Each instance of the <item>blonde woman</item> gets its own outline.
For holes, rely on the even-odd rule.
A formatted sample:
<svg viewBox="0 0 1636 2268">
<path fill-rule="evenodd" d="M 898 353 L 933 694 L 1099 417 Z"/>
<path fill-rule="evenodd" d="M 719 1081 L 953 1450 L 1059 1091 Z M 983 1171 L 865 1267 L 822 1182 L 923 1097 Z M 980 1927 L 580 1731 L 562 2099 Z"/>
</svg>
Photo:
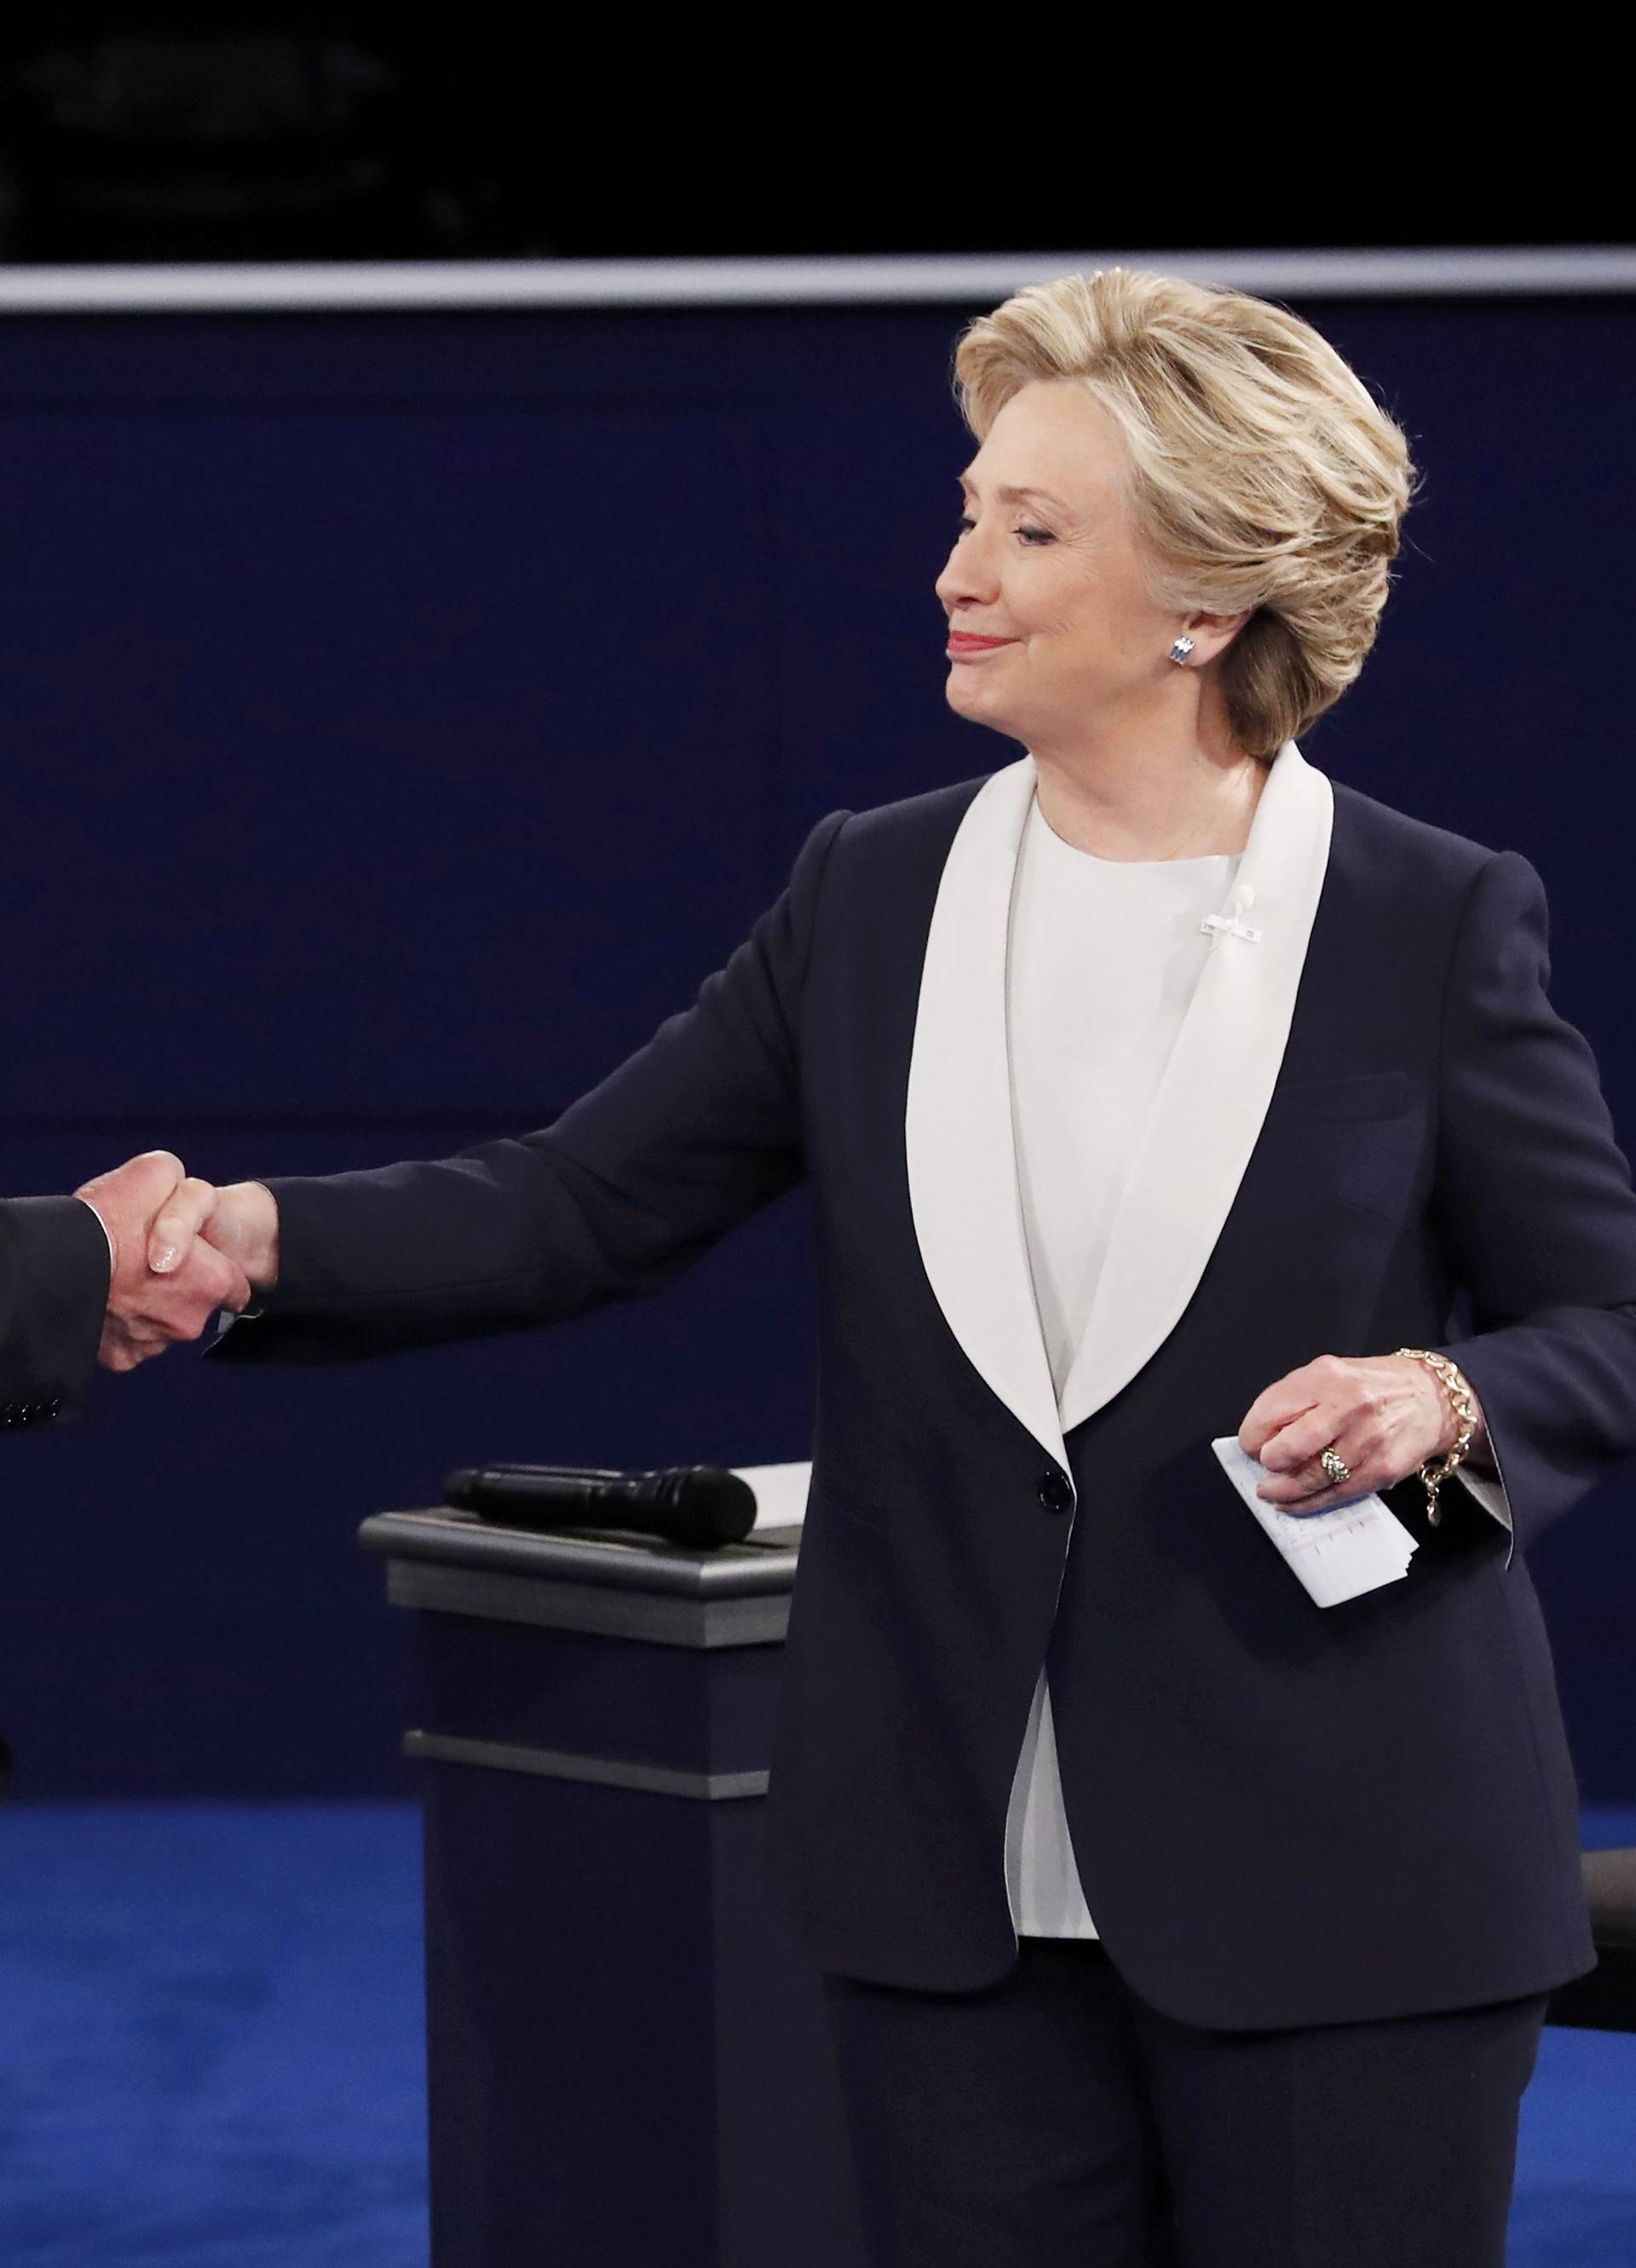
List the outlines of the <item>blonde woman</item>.
<svg viewBox="0 0 1636 2268">
<path fill-rule="evenodd" d="M 768 1826 L 780 1885 L 825 1982 L 873 2268 L 1420 2268 L 1501 2262 L 1518 2113 L 1549 1992 L 1594 1963 L 1578 1865 L 1575 1787 L 1525 1549 L 1636 1447 L 1636 1201 L 1586 1042 L 1547 1002 L 1546 901 L 1527 858 L 1423 822 L 1324 775 L 1297 741 L 1356 677 L 1374 640 L 1413 478 L 1403 434 L 1339 356 L 1291 313 L 1239 292 L 1116 269 L 1024 291 L 965 333 L 955 371 L 976 442 L 940 598 L 954 707 L 1023 749 L 988 775 L 816 826 L 782 895 L 692 1005 L 542 1132 L 385 1171 L 184 1189 L 158 1233 L 180 1252 L 199 1226 L 265 1294 L 220 1344 L 225 1359 L 304 1360 L 548 1322 L 665 1285 L 743 1217 L 807 1178 L 820 1225 L 821 1378 L 812 1488 L 783 1673 Z M 1303 1514 L 1382 1490 L 1417 1545 L 1404 1576 L 1331 1608 L 1316 1606 L 1226 1476 L 1211 1443 L 1230 1434 L 1261 1463 L 1267 1500 Z"/>
</svg>

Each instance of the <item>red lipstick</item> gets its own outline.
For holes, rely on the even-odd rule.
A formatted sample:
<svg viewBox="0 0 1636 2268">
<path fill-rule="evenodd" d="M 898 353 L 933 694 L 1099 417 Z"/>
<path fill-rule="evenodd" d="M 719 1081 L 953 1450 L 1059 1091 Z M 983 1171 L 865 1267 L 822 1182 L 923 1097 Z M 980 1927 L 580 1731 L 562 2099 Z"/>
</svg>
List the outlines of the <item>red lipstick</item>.
<svg viewBox="0 0 1636 2268">
<path fill-rule="evenodd" d="M 975 658 L 1016 642 L 1013 638 L 991 637 L 961 632 L 949 631 L 946 651 L 952 659 Z"/>
</svg>

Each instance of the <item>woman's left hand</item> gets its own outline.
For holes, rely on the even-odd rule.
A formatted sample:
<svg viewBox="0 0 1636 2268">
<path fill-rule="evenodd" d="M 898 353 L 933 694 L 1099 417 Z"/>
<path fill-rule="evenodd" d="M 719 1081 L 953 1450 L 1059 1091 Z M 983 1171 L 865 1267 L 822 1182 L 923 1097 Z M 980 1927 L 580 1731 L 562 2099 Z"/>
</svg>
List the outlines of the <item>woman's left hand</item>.
<svg viewBox="0 0 1636 2268">
<path fill-rule="evenodd" d="M 1430 1366 L 1409 1356 L 1343 1358 L 1326 1354 L 1286 1374 L 1256 1397 L 1238 1430 L 1239 1445 L 1278 1476 L 1258 1485 L 1257 1494 L 1289 1513 L 1319 1513 L 1391 1485 L 1453 1448 L 1460 1429 L 1450 1403 Z M 1350 1470 L 1345 1484 L 1330 1483 L 1318 1453 L 1331 1444 Z M 1487 1440 L 1478 1405 L 1478 1423 L 1468 1451 L 1468 1461 L 1480 1462 Z"/>
</svg>

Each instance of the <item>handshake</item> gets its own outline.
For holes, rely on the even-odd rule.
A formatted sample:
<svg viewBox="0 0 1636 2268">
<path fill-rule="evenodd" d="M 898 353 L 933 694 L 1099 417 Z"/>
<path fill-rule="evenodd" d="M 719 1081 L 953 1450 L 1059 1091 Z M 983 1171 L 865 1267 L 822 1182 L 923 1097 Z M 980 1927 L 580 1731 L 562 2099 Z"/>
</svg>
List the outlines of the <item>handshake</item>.
<svg viewBox="0 0 1636 2268">
<path fill-rule="evenodd" d="M 270 1288 L 277 1275 L 278 1214 L 275 1198 L 262 1183 L 250 1182 L 219 1189 L 186 1173 L 180 1159 L 156 1149 L 86 1182 L 73 1193 L 98 1215 L 107 1234 L 113 1264 L 98 1361 L 111 1371 L 129 1371 L 179 1340 L 197 1340 L 218 1309 L 243 1310 L 255 1292 Z"/>
</svg>

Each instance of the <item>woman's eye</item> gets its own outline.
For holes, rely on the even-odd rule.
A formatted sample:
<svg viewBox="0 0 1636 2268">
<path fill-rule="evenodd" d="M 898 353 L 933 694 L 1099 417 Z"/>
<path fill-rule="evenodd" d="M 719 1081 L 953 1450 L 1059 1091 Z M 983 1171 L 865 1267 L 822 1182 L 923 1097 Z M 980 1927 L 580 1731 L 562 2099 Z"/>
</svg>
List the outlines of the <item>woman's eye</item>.
<svg viewBox="0 0 1636 2268">
<path fill-rule="evenodd" d="M 1023 523 L 1013 529 L 1013 533 L 1025 541 L 1033 544 L 1049 543 L 1056 540 L 1052 532 Z M 959 534 L 973 532 L 976 523 L 968 513 L 961 517 L 957 524 Z"/>
</svg>

